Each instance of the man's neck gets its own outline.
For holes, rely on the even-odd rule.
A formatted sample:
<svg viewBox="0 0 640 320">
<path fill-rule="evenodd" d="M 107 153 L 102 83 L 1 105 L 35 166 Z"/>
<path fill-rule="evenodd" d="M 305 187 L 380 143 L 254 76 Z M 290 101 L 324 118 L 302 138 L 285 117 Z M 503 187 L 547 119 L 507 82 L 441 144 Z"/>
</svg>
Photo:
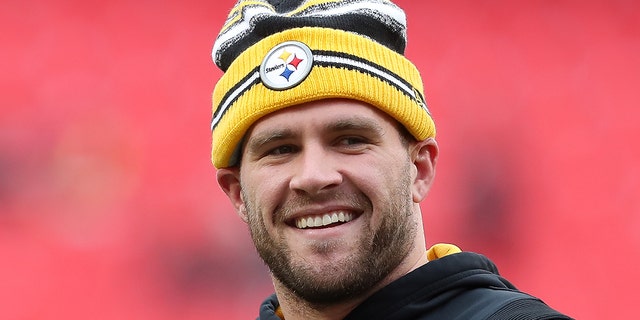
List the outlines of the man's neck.
<svg viewBox="0 0 640 320">
<path fill-rule="evenodd" d="M 375 291 L 352 300 L 342 301 L 339 303 L 328 305 L 325 304 L 321 305 L 312 304 L 302 299 L 286 288 L 278 281 L 274 279 L 274 285 L 282 313 L 286 320 L 337 320 L 345 317 L 354 309 Z"/>
</svg>

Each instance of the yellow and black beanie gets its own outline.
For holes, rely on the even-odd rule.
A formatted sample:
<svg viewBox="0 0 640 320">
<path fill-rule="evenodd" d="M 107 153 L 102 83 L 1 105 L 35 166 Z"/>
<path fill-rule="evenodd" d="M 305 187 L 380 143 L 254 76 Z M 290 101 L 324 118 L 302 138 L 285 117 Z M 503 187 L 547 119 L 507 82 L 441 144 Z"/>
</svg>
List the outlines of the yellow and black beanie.
<svg viewBox="0 0 640 320">
<path fill-rule="evenodd" d="M 435 126 L 424 101 L 423 86 L 418 69 L 403 55 L 406 44 L 406 17 L 404 11 L 388 0 L 240 0 L 231 11 L 214 45 L 212 55 L 214 61 L 225 73 L 216 84 L 213 94 L 212 141 L 212 161 L 216 169 L 238 165 L 242 139 L 249 127 L 266 114 L 291 106 L 311 101 L 330 98 L 350 98 L 368 103 L 385 112 L 403 124 L 416 139 L 421 140 L 435 136 Z"/>
</svg>

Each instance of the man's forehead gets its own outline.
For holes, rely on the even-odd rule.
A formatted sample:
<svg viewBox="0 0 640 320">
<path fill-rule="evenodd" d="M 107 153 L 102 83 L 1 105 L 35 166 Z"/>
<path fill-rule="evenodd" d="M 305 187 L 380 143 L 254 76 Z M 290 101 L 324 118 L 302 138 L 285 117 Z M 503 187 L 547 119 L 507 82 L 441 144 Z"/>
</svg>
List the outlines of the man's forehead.
<svg viewBox="0 0 640 320">
<path fill-rule="evenodd" d="M 312 128 L 327 130 L 368 129 L 382 130 L 386 124 L 392 125 L 397 122 L 392 118 L 376 108 L 366 103 L 358 101 L 345 99 L 330 99 L 326 100 L 315 101 L 283 109 L 265 116 L 255 122 L 253 126 L 249 129 L 245 138 L 251 138 L 255 135 L 267 131 L 277 135 L 290 134 L 301 131 L 305 129 Z"/>
</svg>

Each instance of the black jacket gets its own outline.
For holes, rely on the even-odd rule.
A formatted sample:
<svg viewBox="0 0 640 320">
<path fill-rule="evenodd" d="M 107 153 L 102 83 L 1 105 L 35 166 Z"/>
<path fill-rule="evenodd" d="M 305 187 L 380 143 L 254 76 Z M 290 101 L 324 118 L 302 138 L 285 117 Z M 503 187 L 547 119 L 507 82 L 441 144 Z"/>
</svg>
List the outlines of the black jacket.
<svg viewBox="0 0 640 320">
<path fill-rule="evenodd" d="M 468 252 L 462 252 L 445 256 L 430 262 L 393 282 L 371 296 L 350 313 L 344 320 L 368 319 L 421 320 L 438 319 L 436 320 L 477 319 L 495 320 L 502 319 L 524 320 L 533 319 L 572 319 L 550 308 L 539 299 L 519 291 L 510 283 L 499 275 L 496 266 L 484 256 Z M 272 295 L 262 304 L 258 320 L 281 320 L 274 314 L 279 304 L 276 296 Z"/>
</svg>

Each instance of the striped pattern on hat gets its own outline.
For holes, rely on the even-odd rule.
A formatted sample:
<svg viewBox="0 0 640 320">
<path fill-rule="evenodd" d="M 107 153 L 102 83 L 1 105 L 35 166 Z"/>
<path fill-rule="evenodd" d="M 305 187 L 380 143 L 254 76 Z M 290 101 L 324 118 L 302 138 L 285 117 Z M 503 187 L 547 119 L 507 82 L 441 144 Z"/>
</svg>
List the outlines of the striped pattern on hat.
<svg viewBox="0 0 640 320">
<path fill-rule="evenodd" d="M 435 126 L 424 101 L 422 83 L 418 70 L 403 55 L 406 44 L 406 19 L 403 11 L 390 1 L 376 0 L 333 0 L 282 1 L 240 0 L 232 10 L 214 45 L 212 56 L 215 62 L 225 73 L 216 85 L 213 95 L 213 116 L 211 124 L 213 141 L 212 160 L 216 168 L 238 165 L 241 139 L 252 124 L 266 114 L 291 106 L 315 100 L 331 98 L 349 98 L 367 102 L 392 116 L 402 124 L 419 140 L 435 136 Z"/>
</svg>

